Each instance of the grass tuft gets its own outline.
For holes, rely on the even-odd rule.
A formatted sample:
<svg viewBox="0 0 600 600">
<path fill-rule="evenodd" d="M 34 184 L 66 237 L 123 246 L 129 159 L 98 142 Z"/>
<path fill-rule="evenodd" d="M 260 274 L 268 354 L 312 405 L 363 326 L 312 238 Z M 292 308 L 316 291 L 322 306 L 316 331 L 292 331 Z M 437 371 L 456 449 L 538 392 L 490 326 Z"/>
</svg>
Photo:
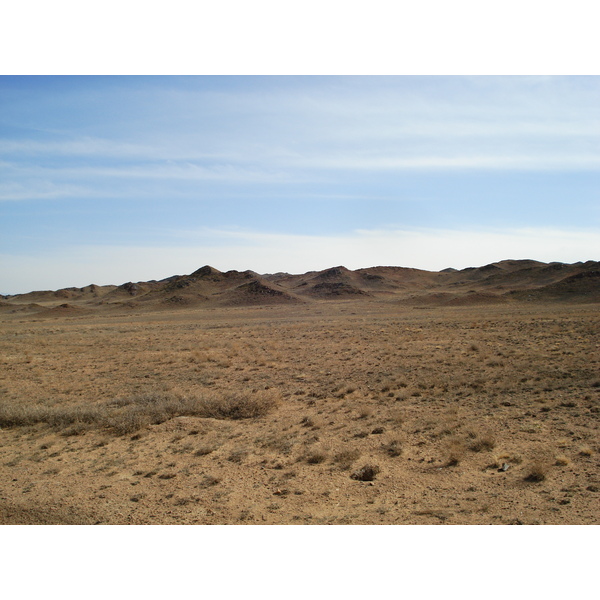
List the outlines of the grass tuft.
<svg viewBox="0 0 600 600">
<path fill-rule="evenodd" d="M 542 482 L 547 478 L 549 467 L 545 462 L 537 460 L 530 464 L 526 471 L 525 480 L 531 482 Z"/>
<path fill-rule="evenodd" d="M 373 481 L 378 473 L 380 472 L 380 468 L 376 465 L 371 465 L 367 464 L 361 468 L 356 471 L 352 473 L 350 477 L 355 480 L 362 481 Z"/>
</svg>

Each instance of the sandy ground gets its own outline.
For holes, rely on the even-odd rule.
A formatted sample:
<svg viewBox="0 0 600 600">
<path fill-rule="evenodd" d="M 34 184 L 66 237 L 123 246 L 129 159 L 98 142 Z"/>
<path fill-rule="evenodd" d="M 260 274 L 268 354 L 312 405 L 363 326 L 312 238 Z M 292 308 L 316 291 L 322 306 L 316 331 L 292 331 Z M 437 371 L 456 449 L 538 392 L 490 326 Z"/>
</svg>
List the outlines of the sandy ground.
<svg viewBox="0 0 600 600">
<path fill-rule="evenodd" d="M 596 524 L 599 518 L 600 470 L 598 419 L 600 408 L 600 318 L 596 305 L 513 304 L 500 306 L 417 309 L 389 302 L 321 302 L 309 305 L 124 313 L 28 318 L 14 314 L 2 316 L 0 339 L 0 400 L 5 421 L 0 433 L 0 523 L 8 524 Z M 268 394 L 277 402 L 262 416 L 239 419 L 176 415 L 123 432 L 96 423 L 47 421 L 11 425 L 9 415 L 41 407 L 66 414 L 90 403 L 111 414 L 117 402 L 140 402 L 155 393 L 164 398 L 217 398 Z"/>
</svg>

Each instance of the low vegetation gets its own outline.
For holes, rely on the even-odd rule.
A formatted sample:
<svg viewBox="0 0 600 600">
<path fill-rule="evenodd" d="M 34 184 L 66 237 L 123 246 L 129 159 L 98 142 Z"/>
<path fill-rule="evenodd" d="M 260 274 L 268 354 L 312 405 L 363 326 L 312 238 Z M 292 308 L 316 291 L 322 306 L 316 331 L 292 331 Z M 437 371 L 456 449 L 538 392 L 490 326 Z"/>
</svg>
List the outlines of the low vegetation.
<svg viewBox="0 0 600 600">
<path fill-rule="evenodd" d="M 253 393 L 245 392 L 222 394 L 208 393 L 202 396 L 184 397 L 157 393 L 147 394 L 91 405 L 77 405 L 65 407 L 48 407 L 20 404 L 16 405 L 0 404 L 0 427 L 19 427 L 43 424 L 62 432 L 68 427 L 77 427 L 81 432 L 91 428 L 106 429 L 120 435 L 132 433 L 153 424 L 159 424 L 179 416 L 190 416 L 221 419 L 249 419 L 264 416 L 277 406 L 280 397 L 275 391 L 262 391 Z"/>
<path fill-rule="evenodd" d="M 162 523 L 393 524 L 595 523 L 598 519 L 599 468 L 600 362 L 593 349 L 600 335 L 600 317 L 595 306 L 528 304 L 443 308 L 344 300 L 299 305 L 173 310 L 143 313 L 133 308 L 103 316 L 71 313 L 42 319 L 17 312 L 0 314 L 0 522 Z M 68 494 L 72 516 L 56 511 Z"/>
</svg>

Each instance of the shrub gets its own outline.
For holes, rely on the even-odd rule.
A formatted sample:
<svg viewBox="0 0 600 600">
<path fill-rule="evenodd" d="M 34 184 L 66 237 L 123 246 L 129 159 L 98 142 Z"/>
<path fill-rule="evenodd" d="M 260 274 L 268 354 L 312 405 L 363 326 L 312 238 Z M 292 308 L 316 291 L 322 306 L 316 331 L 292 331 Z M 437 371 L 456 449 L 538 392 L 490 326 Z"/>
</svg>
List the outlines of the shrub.
<svg viewBox="0 0 600 600">
<path fill-rule="evenodd" d="M 337 463 L 342 470 L 346 470 L 350 468 L 353 462 L 357 460 L 360 456 L 360 451 L 356 449 L 347 449 L 339 452 L 334 455 L 333 460 L 336 464 Z"/>
<path fill-rule="evenodd" d="M 277 406 L 280 396 L 273 389 L 254 393 L 244 392 L 219 396 L 215 394 L 202 397 L 186 397 L 156 393 L 147 394 L 118 399 L 102 404 L 79 405 L 55 408 L 31 405 L 0 405 L 0 427 L 20 427 L 43 423 L 57 430 L 71 429 L 70 435 L 78 434 L 93 427 L 112 430 L 116 435 L 127 435 L 150 425 L 164 422 L 176 416 L 186 416 L 209 417 L 221 419 L 238 419 L 255 418 L 265 415 Z"/>
<path fill-rule="evenodd" d="M 237 464 L 241 464 L 248 455 L 248 451 L 244 448 L 235 448 L 226 459 L 229 461 Z"/>
<path fill-rule="evenodd" d="M 320 449 L 311 451 L 304 456 L 304 460 L 309 464 L 319 464 L 324 462 L 327 458 L 327 451 Z"/>
<path fill-rule="evenodd" d="M 447 457 L 446 464 L 448 466 L 454 466 L 458 465 L 463 458 L 465 453 L 465 447 L 464 442 L 456 438 L 449 441 L 446 448 L 446 453 Z"/>
<path fill-rule="evenodd" d="M 382 450 L 386 453 L 391 457 L 396 457 L 401 456 L 403 450 L 401 441 L 398 439 L 391 439 L 386 443 L 382 445 Z"/>
<path fill-rule="evenodd" d="M 526 481 L 535 482 L 540 482 L 545 480 L 547 476 L 549 468 L 547 464 L 542 461 L 536 460 L 530 464 L 526 472 L 525 479 Z"/>
<path fill-rule="evenodd" d="M 204 488 L 205 487 L 210 487 L 216 485 L 221 482 L 221 479 L 210 475 L 206 475 L 198 485 L 198 487 Z"/>
<path fill-rule="evenodd" d="M 355 480 L 362 481 L 373 481 L 378 473 L 380 472 L 380 468 L 375 465 L 369 465 L 367 464 L 361 468 L 356 471 L 352 473 L 350 477 Z"/>
<path fill-rule="evenodd" d="M 124 436 L 135 432 L 150 425 L 153 421 L 150 415 L 139 410 L 127 410 L 129 411 L 124 411 L 117 415 L 109 417 L 106 421 L 106 425 L 110 428 L 115 435 Z"/>
<path fill-rule="evenodd" d="M 194 455 L 198 457 L 203 456 L 210 454 L 216 450 L 216 446 L 212 445 L 204 445 L 197 449 L 194 453 Z"/>
<path fill-rule="evenodd" d="M 490 433 L 488 433 L 478 437 L 470 444 L 469 448 L 475 452 L 479 452 L 484 450 L 488 451 L 493 449 L 497 445 L 494 436 Z"/>
<path fill-rule="evenodd" d="M 197 407 L 193 412 L 196 416 L 200 416 L 234 420 L 259 417 L 267 414 L 276 407 L 279 402 L 279 395 L 271 390 L 264 390 L 266 391 L 253 393 L 243 392 L 231 394 L 221 397 L 215 396 L 208 399 L 202 399 L 197 403 Z"/>
</svg>

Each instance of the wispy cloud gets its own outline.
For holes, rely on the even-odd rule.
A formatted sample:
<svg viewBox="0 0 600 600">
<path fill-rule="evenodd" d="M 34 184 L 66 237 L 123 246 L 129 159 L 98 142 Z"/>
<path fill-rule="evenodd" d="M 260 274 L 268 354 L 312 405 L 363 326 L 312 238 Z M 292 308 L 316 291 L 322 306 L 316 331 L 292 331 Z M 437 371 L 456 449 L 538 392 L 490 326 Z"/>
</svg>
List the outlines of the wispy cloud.
<svg viewBox="0 0 600 600">
<path fill-rule="evenodd" d="M 338 170 L 386 171 L 445 170 L 462 170 L 467 169 L 478 170 L 532 171 L 555 170 L 593 170 L 600 169 L 600 154 L 574 155 L 565 156 L 559 155 L 488 155 L 482 154 L 442 156 L 437 155 L 404 157 L 397 157 L 386 155 L 366 157 L 340 156 L 325 156 L 314 158 L 298 158 L 296 165 L 319 170 L 333 169 Z"/>
<path fill-rule="evenodd" d="M 0 186 L 0 201 L 62 198 L 77 197 L 81 198 L 102 196 L 117 197 L 140 196 L 141 188 L 127 189 L 122 187 L 115 189 L 114 181 L 125 181 L 130 180 L 149 184 L 154 181 L 207 182 L 222 182 L 228 185 L 287 182 L 299 181 L 301 177 L 293 177 L 275 168 L 252 167 L 236 164 L 213 164 L 205 165 L 186 162 L 168 160 L 159 162 L 139 164 L 123 164 L 114 166 L 100 165 L 62 166 L 44 166 L 28 163 L 0 162 L 0 172 L 5 181 Z M 198 192 L 194 190 L 187 193 L 190 195 Z"/>
<path fill-rule="evenodd" d="M 40 182 L 32 181 L 14 182 L 0 183 L 0 202 L 5 201 L 44 200 L 71 198 L 77 198 L 88 197 L 97 195 L 94 191 L 87 187 L 67 184 L 57 184 L 50 181 L 44 181 Z"/>
<path fill-rule="evenodd" d="M 101 92 L 97 101 L 87 90 L 72 93 L 73 113 L 83 110 L 87 125 L 83 133 L 63 122 L 48 128 L 42 137 L 32 137 L 32 127 L 17 129 L 18 135 L 0 135 L 0 155 L 14 167 L 3 174 L 25 187 L 24 178 L 45 177 L 58 187 L 71 179 L 149 179 L 273 183 L 320 180 L 328 170 L 369 173 L 438 170 L 568 171 L 585 170 L 597 171 L 600 167 L 600 111 L 598 101 L 599 83 L 593 78 L 274 78 L 223 89 L 202 89 L 202 85 L 178 87 L 176 78 L 167 90 L 156 86 L 127 95 L 125 90 Z M 104 111 L 84 107 L 114 105 L 115 122 L 109 122 Z M 40 98 L 40 114 L 45 101 Z"/>
</svg>

